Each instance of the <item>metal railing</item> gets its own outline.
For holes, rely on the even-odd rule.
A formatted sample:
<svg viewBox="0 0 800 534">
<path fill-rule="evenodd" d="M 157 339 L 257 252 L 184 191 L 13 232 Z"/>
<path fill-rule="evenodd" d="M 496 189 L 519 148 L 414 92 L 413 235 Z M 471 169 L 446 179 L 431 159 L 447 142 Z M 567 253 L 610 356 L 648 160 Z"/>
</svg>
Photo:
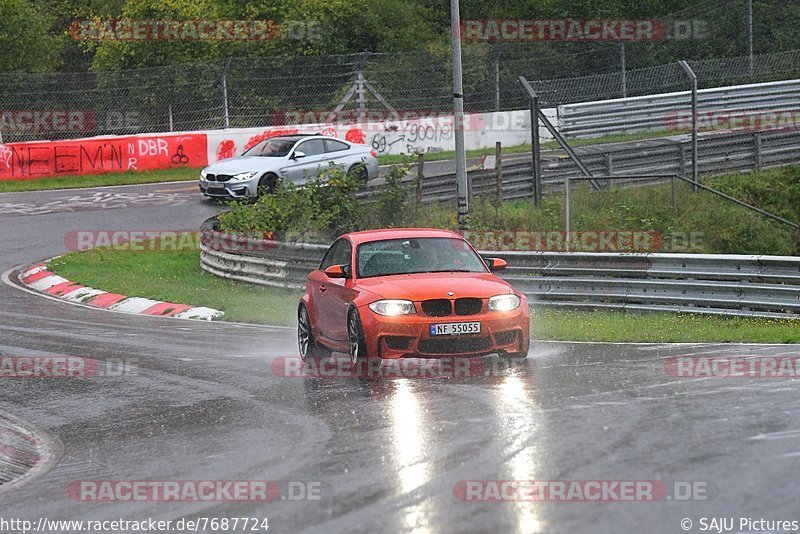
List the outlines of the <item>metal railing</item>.
<svg viewBox="0 0 800 534">
<path fill-rule="evenodd" d="M 481 254 L 506 258 L 509 267 L 500 275 L 527 295 L 534 305 L 562 308 L 586 309 L 603 308 L 634 311 L 656 311 L 784 318 L 795 318 L 800 311 L 800 257 L 727 255 L 588 253 L 487 251 Z M 239 237 L 242 249 L 238 251 L 214 231 L 212 218 L 202 226 L 203 237 L 201 267 L 208 272 L 225 278 L 263 285 L 299 288 L 304 286 L 308 273 L 317 268 L 326 249 L 326 245 L 268 242 Z M 225 247 L 214 246 L 222 241 L 229 244 Z"/>
<path fill-rule="evenodd" d="M 574 149 L 585 167 L 602 184 L 603 177 L 612 176 L 623 179 L 623 183 L 655 183 L 654 174 L 667 179 L 671 175 L 691 176 L 692 155 L 690 134 L 655 139 L 585 146 Z M 800 130 L 788 129 L 775 131 L 712 133 L 700 135 L 698 142 L 698 169 L 700 175 L 715 175 L 779 167 L 800 163 Z M 502 173 L 503 199 L 533 198 L 534 192 L 531 154 L 504 154 Z M 580 168 L 560 150 L 550 150 L 541 152 L 543 192 L 551 191 L 566 178 L 579 179 L 586 176 Z M 440 173 L 435 176 L 424 176 L 422 201 L 426 203 L 453 200 L 455 193 L 455 175 L 451 173 Z M 492 195 L 496 194 L 496 176 L 494 171 L 470 171 L 471 196 Z"/>
<path fill-rule="evenodd" d="M 564 105 L 558 106 L 558 126 L 563 135 L 570 137 L 594 137 L 611 134 L 623 134 L 647 131 L 686 130 L 691 116 L 691 90 L 664 94 Z M 797 113 L 800 108 L 800 80 L 784 81 L 698 90 L 698 105 L 702 114 L 711 120 L 738 114 Z"/>
</svg>

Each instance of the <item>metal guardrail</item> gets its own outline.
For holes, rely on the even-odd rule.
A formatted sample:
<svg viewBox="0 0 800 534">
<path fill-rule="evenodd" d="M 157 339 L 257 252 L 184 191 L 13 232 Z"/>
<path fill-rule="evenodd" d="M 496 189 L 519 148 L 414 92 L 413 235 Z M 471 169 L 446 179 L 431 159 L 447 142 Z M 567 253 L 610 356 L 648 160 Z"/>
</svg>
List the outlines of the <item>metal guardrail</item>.
<svg viewBox="0 0 800 534">
<path fill-rule="evenodd" d="M 800 129 L 779 130 L 755 132 L 746 131 L 704 134 L 699 137 L 699 155 L 698 162 L 700 175 L 711 175 L 779 167 L 800 162 Z M 668 137 L 631 142 L 592 145 L 575 148 L 583 163 L 594 176 L 630 175 L 630 183 L 653 183 L 652 179 L 640 178 L 647 175 L 691 175 L 691 135 L 679 135 Z M 529 154 L 504 156 L 503 173 L 503 199 L 533 198 L 532 164 Z M 580 178 L 585 175 L 572 160 L 554 151 L 542 152 L 542 182 L 545 191 L 551 191 L 567 177 Z M 455 198 L 455 174 L 445 174 L 423 179 L 423 203 L 450 201 Z M 494 195 L 496 190 L 495 171 L 474 171 L 469 174 L 472 196 Z"/>
<path fill-rule="evenodd" d="M 633 133 L 645 131 L 663 131 L 676 125 L 679 110 L 691 115 L 691 91 L 655 95 L 558 106 L 558 126 L 562 134 L 569 137 L 594 137 L 610 134 Z M 698 103 L 701 113 L 736 112 L 796 112 L 800 105 L 800 80 L 784 81 L 698 90 Z"/>
<path fill-rule="evenodd" d="M 487 251 L 484 255 L 502 257 L 508 261 L 508 267 L 501 276 L 526 294 L 535 305 L 563 308 L 605 308 L 635 311 L 657 311 L 783 318 L 796 318 L 800 312 L 800 257 L 724 255 L 590 253 Z M 303 288 L 308 273 L 317 267 L 327 247 L 323 245 L 295 244 L 238 238 L 241 250 L 231 246 L 230 237 L 221 237 L 213 228 L 213 218 L 203 224 L 201 268 L 221 277 L 257 284 L 295 288 Z M 217 246 L 224 241 L 225 247 Z"/>
</svg>

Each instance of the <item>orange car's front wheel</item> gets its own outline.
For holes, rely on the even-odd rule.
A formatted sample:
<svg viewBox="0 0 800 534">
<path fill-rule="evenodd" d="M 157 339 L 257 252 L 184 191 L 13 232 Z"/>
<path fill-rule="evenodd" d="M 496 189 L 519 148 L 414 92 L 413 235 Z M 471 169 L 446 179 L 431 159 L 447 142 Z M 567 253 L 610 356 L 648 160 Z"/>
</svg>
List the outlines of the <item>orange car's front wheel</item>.
<svg viewBox="0 0 800 534">
<path fill-rule="evenodd" d="M 309 358 L 324 357 L 326 351 L 319 345 L 314 337 L 308 312 L 304 304 L 301 304 L 298 309 L 298 347 L 301 359 L 305 360 Z"/>
<path fill-rule="evenodd" d="M 353 307 L 348 314 L 348 328 L 347 326 L 349 354 L 352 364 L 356 365 L 360 362 L 364 361 L 368 358 L 362 325 L 358 311 Z"/>
</svg>

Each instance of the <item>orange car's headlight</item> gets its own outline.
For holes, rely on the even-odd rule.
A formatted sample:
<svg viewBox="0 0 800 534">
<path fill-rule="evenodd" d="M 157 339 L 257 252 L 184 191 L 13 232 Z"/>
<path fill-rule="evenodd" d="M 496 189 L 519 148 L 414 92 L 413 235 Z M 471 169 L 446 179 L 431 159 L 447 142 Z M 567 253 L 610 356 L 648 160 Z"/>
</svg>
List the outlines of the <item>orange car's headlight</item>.
<svg viewBox="0 0 800 534">
<path fill-rule="evenodd" d="M 511 311 L 519 307 L 521 300 L 517 295 L 511 294 L 504 294 L 491 297 L 488 302 L 488 310 L 493 311 Z"/>
<path fill-rule="evenodd" d="M 416 310 L 413 302 L 406 300 L 401 300 L 390 299 L 386 300 L 380 300 L 369 304 L 370 309 L 377 314 L 385 316 L 394 316 L 415 314 Z"/>
</svg>

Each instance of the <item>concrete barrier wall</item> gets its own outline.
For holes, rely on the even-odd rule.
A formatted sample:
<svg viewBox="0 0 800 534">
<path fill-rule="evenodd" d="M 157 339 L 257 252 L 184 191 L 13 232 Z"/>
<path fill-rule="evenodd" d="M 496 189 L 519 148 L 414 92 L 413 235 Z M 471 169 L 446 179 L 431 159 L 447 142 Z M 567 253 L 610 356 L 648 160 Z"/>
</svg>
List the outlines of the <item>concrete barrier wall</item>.
<svg viewBox="0 0 800 534">
<path fill-rule="evenodd" d="M 362 124 L 312 124 L 258 128 L 214 130 L 193 132 L 92 137 L 83 139 L 0 144 L 0 180 L 38 179 L 63 175 L 80 175 L 204 166 L 237 155 L 264 139 L 278 135 L 300 133 L 318 133 L 373 147 L 377 154 L 406 154 L 454 150 L 453 118 L 444 116 L 397 121 L 369 121 Z M 529 111 L 519 111 L 472 114 L 465 115 L 465 143 L 467 149 L 492 148 L 497 140 L 508 146 L 530 143 Z M 555 108 L 547 112 L 555 119 Z"/>
</svg>

